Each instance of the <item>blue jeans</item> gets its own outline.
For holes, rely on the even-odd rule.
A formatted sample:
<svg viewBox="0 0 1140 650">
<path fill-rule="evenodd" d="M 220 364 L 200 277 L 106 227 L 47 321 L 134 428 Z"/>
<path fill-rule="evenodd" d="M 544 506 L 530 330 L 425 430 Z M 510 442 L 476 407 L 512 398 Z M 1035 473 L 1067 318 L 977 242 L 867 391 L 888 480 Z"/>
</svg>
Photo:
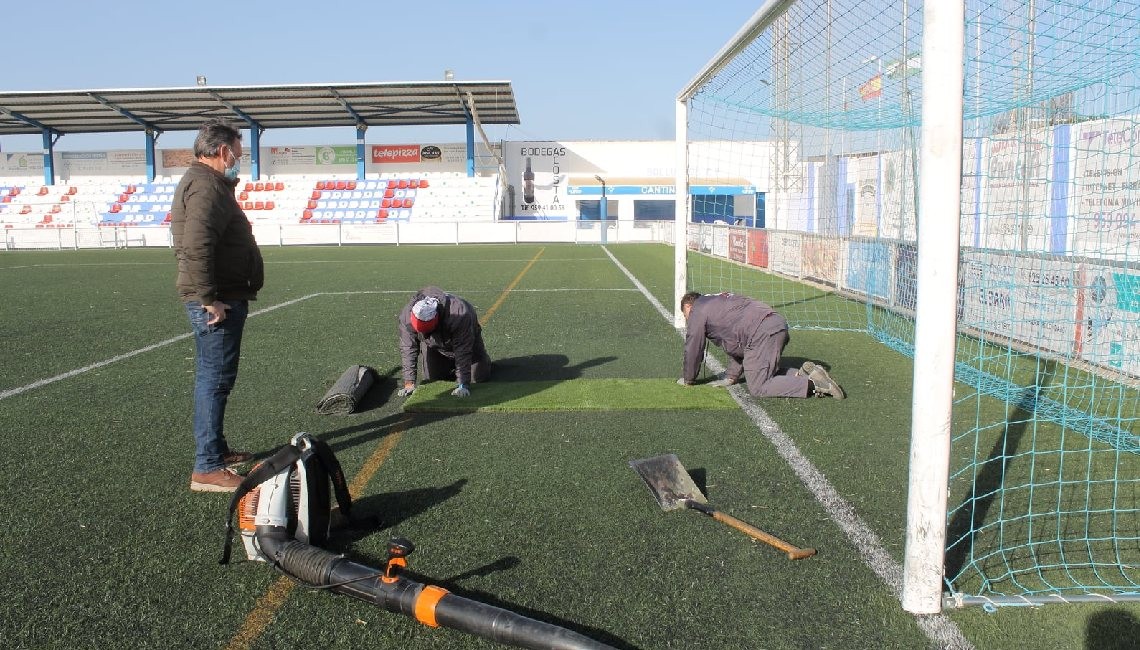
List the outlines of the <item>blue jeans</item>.
<svg viewBox="0 0 1140 650">
<path fill-rule="evenodd" d="M 224 301 L 230 307 L 222 323 L 207 325 L 208 314 L 197 301 L 186 302 L 186 308 L 195 338 L 196 350 L 196 361 L 193 426 L 196 448 L 194 472 L 209 472 L 225 467 L 223 456 L 230 451 L 224 436 L 224 416 L 228 397 L 237 377 L 242 336 L 248 313 L 248 300 Z"/>
</svg>

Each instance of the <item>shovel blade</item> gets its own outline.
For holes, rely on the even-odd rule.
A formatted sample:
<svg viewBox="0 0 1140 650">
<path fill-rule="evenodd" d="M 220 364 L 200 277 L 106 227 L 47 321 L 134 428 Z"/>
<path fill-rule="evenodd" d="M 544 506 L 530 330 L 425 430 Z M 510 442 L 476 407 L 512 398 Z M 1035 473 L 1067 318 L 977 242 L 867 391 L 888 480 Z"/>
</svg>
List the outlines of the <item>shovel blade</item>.
<svg viewBox="0 0 1140 650">
<path fill-rule="evenodd" d="M 686 500 L 707 504 L 707 499 L 694 482 L 675 454 L 666 454 L 649 458 L 630 461 L 630 465 L 642 478 L 662 509 L 668 511 L 686 507 Z"/>
</svg>

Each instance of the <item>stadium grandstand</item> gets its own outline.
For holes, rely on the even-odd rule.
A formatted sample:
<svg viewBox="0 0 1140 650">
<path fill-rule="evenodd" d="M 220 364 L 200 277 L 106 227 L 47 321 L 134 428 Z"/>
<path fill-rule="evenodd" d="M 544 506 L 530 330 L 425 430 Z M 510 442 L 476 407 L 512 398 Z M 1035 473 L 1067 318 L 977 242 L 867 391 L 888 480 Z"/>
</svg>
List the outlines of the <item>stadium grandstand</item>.
<svg viewBox="0 0 1140 650">
<path fill-rule="evenodd" d="M 0 156 L 0 217 L 6 250 L 171 245 L 168 225 L 174 187 L 193 158 L 190 148 L 158 148 L 162 133 L 195 130 L 206 119 L 222 117 L 243 128 L 246 151 L 238 199 L 264 244 L 315 244 L 557 241 L 661 241 L 670 236 L 675 213 L 673 167 L 657 165 L 673 156 L 673 141 L 604 142 L 488 141 L 482 125 L 520 123 L 511 83 L 506 81 L 420 82 L 46 91 L 0 93 L 0 136 L 41 134 L 44 145 L 40 152 L 6 152 Z M 728 178 L 694 188 L 694 220 L 762 225 L 764 178 Z M 465 138 L 458 142 L 369 143 L 385 126 L 452 125 L 464 128 Z M 293 146 L 261 146 L 266 129 L 354 128 L 355 141 Z M 142 148 L 93 151 L 56 150 L 59 139 L 72 133 L 139 132 Z M 738 207 L 725 215 L 725 202 Z"/>
</svg>

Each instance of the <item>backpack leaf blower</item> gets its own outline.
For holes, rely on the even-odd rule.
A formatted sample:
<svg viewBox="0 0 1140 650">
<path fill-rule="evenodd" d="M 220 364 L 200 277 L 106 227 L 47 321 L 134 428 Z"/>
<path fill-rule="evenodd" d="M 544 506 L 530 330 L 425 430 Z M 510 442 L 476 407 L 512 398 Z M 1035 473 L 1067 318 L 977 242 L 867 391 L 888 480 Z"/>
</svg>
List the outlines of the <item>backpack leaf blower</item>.
<svg viewBox="0 0 1140 650">
<path fill-rule="evenodd" d="M 241 538 L 249 560 L 266 562 L 298 582 L 316 588 L 328 589 L 410 617 L 430 627 L 441 626 L 473 634 L 502 644 L 536 650 L 614 650 L 611 646 L 602 644 L 576 632 L 457 595 L 441 587 L 412 581 L 401 574 L 415 545 L 402 538 L 392 538 L 387 547 L 388 557 L 383 570 L 362 565 L 319 547 L 328 540 L 331 518 L 330 482 L 342 513 L 351 518 L 351 500 L 341 467 L 327 444 L 307 433 L 299 433 L 271 457 L 258 465 L 247 475 L 231 499 L 221 564 L 229 563 L 234 533 L 233 514 L 238 513 Z"/>
</svg>

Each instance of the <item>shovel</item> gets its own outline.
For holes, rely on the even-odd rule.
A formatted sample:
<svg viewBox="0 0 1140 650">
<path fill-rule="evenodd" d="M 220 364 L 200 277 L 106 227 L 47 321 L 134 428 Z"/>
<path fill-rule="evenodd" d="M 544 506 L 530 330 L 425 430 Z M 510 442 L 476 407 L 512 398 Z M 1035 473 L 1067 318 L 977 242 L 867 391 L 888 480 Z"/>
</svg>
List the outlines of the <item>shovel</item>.
<svg viewBox="0 0 1140 650">
<path fill-rule="evenodd" d="M 643 479 L 663 510 L 668 511 L 685 507 L 696 510 L 753 537 L 757 540 L 768 544 L 786 553 L 789 560 L 796 560 L 810 557 L 816 554 L 816 549 L 796 547 L 740 520 L 709 506 L 707 500 L 696 485 L 675 454 L 666 454 L 645 459 L 630 461 L 630 465 Z"/>
</svg>

